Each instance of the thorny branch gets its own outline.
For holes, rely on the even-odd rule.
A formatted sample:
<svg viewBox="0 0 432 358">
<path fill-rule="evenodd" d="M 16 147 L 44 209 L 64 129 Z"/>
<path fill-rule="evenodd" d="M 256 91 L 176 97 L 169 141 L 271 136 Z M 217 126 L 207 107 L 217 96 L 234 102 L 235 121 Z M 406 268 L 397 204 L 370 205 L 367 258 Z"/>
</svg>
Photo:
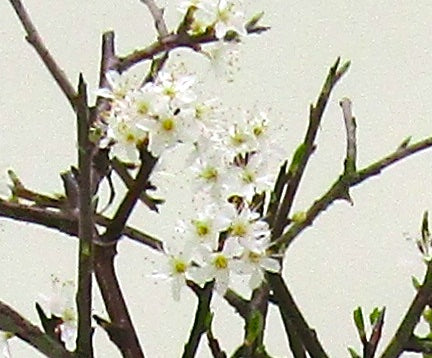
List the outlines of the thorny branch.
<svg viewBox="0 0 432 358">
<path fill-rule="evenodd" d="M 78 357 L 93 357 L 93 345 L 92 340 L 93 332 L 91 319 L 92 303 L 93 257 L 93 234 L 95 230 L 93 220 L 93 209 L 91 185 L 92 147 L 88 137 L 90 122 L 89 111 L 87 101 L 87 89 L 82 75 L 80 75 L 78 88 L 77 107 L 78 149 L 79 177 L 78 176 L 79 194 L 79 208 L 78 231 L 79 238 L 78 269 L 78 287 L 76 295 L 76 299 L 78 316 L 78 326 L 77 353 Z"/>
<path fill-rule="evenodd" d="M 393 164 L 414 154 L 432 147 L 432 137 L 430 137 L 401 149 L 398 150 L 379 160 L 363 169 L 359 170 L 355 173 L 350 175 L 341 175 L 336 182 L 332 185 L 328 191 L 312 204 L 312 206 L 307 210 L 305 220 L 301 222 L 295 223 L 275 242 L 275 248 L 280 248 L 282 251 L 287 249 L 297 236 L 306 228 L 312 225 L 315 219 L 334 202 L 339 199 L 347 200 L 348 189 L 357 185 L 373 176 L 380 174 L 381 171 Z"/>
<path fill-rule="evenodd" d="M 346 62 L 340 68 L 340 58 L 338 58 L 333 66 L 331 67 L 319 96 L 316 104 L 310 106 L 309 123 L 303 142 L 297 151 L 289 168 L 285 184 L 286 188 L 275 217 L 272 229 L 272 235 L 274 239 L 278 238 L 282 233 L 286 225 L 288 216 L 308 162 L 315 148 L 315 140 L 322 118 L 325 109 L 329 99 L 332 90 L 336 84 L 349 69 L 350 62 Z"/>
</svg>

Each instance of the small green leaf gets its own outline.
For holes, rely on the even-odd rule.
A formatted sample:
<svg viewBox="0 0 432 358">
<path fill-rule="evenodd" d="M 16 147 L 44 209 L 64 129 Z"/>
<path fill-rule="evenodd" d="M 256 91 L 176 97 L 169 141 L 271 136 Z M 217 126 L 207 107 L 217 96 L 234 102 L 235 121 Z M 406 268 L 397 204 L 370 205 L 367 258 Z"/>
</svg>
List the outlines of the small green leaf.
<svg viewBox="0 0 432 358">
<path fill-rule="evenodd" d="M 255 27 L 262 18 L 264 14 L 264 12 L 260 12 L 256 14 L 247 22 L 246 28 L 247 27 L 251 27 L 251 28 Z"/>
<path fill-rule="evenodd" d="M 351 61 L 348 61 L 344 63 L 339 70 L 338 73 L 341 75 L 345 74 L 345 73 L 349 68 L 351 64 Z"/>
<path fill-rule="evenodd" d="M 370 324 L 373 326 L 378 319 L 381 313 L 381 312 L 378 307 L 375 307 L 372 312 L 371 312 L 369 316 Z"/>
<path fill-rule="evenodd" d="M 306 151 L 306 147 L 305 143 L 301 143 L 298 147 L 295 152 L 288 172 L 293 175 L 298 169 L 299 165 L 302 160 L 304 156 Z"/>
<path fill-rule="evenodd" d="M 421 285 L 420 281 L 414 276 L 411 277 L 412 283 L 413 285 L 416 290 L 420 289 Z"/>
<path fill-rule="evenodd" d="M 412 138 L 412 136 L 409 136 L 405 138 L 398 147 L 397 150 L 402 150 L 406 148 L 409 144 Z"/>
<path fill-rule="evenodd" d="M 247 325 L 247 329 L 246 340 L 245 344 L 250 345 L 255 341 L 262 331 L 263 327 L 263 317 L 260 311 L 256 310 L 253 310 L 248 320 Z"/>
<path fill-rule="evenodd" d="M 360 358 L 362 357 L 358 354 L 357 353 L 352 347 L 348 347 L 348 350 L 352 358 Z"/>
<path fill-rule="evenodd" d="M 358 307 L 354 310 L 353 315 L 354 321 L 358 331 L 360 338 L 362 342 L 365 340 L 366 340 L 366 336 L 364 324 L 364 321 L 361 307 Z"/>
<path fill-rule="evenodd" d="M 425 309 L 423 313 L 423 317 L 427 323 L 431 324 L 432 322 L 432 310 L 430 309 Z"/>
</svg>

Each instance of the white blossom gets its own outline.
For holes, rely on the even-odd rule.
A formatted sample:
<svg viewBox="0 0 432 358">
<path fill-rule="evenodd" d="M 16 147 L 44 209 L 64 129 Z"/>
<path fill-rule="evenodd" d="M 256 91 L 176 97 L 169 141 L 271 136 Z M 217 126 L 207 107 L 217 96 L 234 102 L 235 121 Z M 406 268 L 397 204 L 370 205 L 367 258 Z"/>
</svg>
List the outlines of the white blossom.
<svg viewBox="0 0 432 358">
<path fill-rule="evenodd" d="M 46 314 L 49 318 L 52 314 L 61 319 L 62 322 L 59 324 L 58 328 L 60 332 L 60 337 L 63 343 L 65 343 L 66 348 L 70 351 L 74 349 L 77 330 L 77 319 L 74 301 L 74 284 L 70 281 L 61 283 L 57 278 L 53 278 L 52 283 L 52 291 L 50 295 L 40 295 L 41 305 Z"/>
<path fill-rule="evenodd" d="M 180 250 L 172 248 L 168 248 L 164 247 L 164 252 L 166 261 L 163 266 L 158 272 L 154 273 L 154 276 L 171 281 L 171 289 L 172 295 L 174 300 L 179 301 L 182 287 L 186 285 L 187 276 L 192 266 L 192 261 L 191 252 L 187 250 Z"/>
<path fill-rule="evenodd" d="M 255 289 L 260 286 L 264 279 L 264 271 L 275 272 L 279 272 L 281 267 L 279 261 L 269 256 L 268 251 L 268 247 L 270 246 L 270 242 L 268 238 L 253 240 L 249 238 L 241 238 L 239 241 L 245 248 L 240 260 L 236 261 L 236 265 L 235 268 L 237 273 L 250 275 L 249 286 L 251 289 Z"/>
<path fill-rule="evenodd" d="M 194 269 L 191 275 L 193 280 L 199 284 L 203 284 L 208 281 L 215 280 L 215 289 L 220 295 L 224 295 L 229 286 L 231 273 L 235 257 L 241 254 L 241 248 L 236 239 L 230 238 L 226 240 L 222 251 L 214 252 L 205 247 L 202 247 L 201 252 L 202 261 L 201 266 Z"/>
</svg>

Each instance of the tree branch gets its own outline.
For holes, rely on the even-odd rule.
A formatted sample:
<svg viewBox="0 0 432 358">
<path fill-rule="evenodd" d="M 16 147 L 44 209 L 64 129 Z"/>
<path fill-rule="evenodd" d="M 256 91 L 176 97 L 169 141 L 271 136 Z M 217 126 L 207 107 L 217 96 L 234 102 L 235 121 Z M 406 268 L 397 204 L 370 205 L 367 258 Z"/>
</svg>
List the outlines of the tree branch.
<svg viewBox="0 0 432 358">
<path fill-rule="evenodd" d="M 282 233 L 286 225 L 287 219 L 300 183 L 304 173 L 307 164 L 315 148 L 315 140 L 322 118 L 325 109 L 329 99 L 332 90 L 336 84 L 349 69 L 350 62 L 346 62 L 339 68 L 340 58 L 338 58 L 335 63 L 330 69 L 322 89 L 315 106 L 311 105 L 310 109 L 309 122 L 308 128 L 303 142 L 295 153 L 287 175 L 290 175 L 283 198 L 280 204 L 274 221 L 272 235 L 273 239 L 278 238 Z"/>
<path fill-rule="evenodd" d="M 399 161 L 416 153 L 432 147 L 432 137 L 430 137 L 418 142 L 403 148 L 399 148 L 394 152 L 361 170 L 357 171 L 355 174 L 347 175 L 341 175 L 338 179 L 324 195 L 313 203 L 306 213 L 306 219 L 301 222 L 295 223 L 290 227 L 288 231 L 277 239 L 274 246 L 275 250 L 281 249 L 283 252 L 305 228 L 312 225 L 315 219 L 335 201 L 339 199 L 347 199 L 348 188 L 355 186 L 373 176 L 380 174 L 382 170 Z"/>
<path fill-rule="evenodd" d="M 194 290 L 197 295 L 198 301 L 194 322 L 192 327 L 188 341 L 185 345 L 182 357 L 185 358 L 191 358 L 195 356 L 200 340 L 203 334 L 207 331 L 210 320 L 210 304 L 213 293 L 214 282 L 208 282 L 202 289 Z"/>
<path fill-rule="evenodd" d="M 35 348 L 47 357 L 56 358 L 72 358 L 75 356 L 70 352 L 69 352 L 58 342 L 47 334 L 43 333 L 38 327 L 32 324 L 7 305 L 0 301 L 0 330 L 12 333 Z"/>
<path fill-rule="evenodd" d="M 117 240 L 121 234 L 126 223 L 135 205 L 141 194 L 145 189 L 150 175 L 157 160 L 150 153 L 145 150 L 141 150 L 141 165 L 134 184 L 127 192 L 124 198 L 114 216 L 111 223 L 101 238 L 102 242 L 108 243 Z"/>
<path fill-rule="evenodd" d="M 15 11 L 27 34 L 26 39 L 34 48 L 52 76 L 68 100 L 73 109 L 76 109 L 75 99 L 77 95 L 75 90 L 63 71 L 56 62 L 44 44 L 42 39 L 38 33 L 21 1 L 22 0 L 9 0 Z"/>
<path fill-rule="evenodd" d="M 317 338 L 315 331 L 309 327 L 290 293 L 280 274 L 267 272 L 266 277 L 277 301 L 278 306 L 281 313 L 282 319 L 288 321 L 285 327 L 289 326 L 294 327 L 297 334 L 310 356 L 316 358 L 326 358 L 328 357 Z"/>
<path fill-rule="evenodd" d="M 93 264 L 92 243 L 95 229 L 93 222 L 93 209 L 91 185 L 92 145 L 89 140 L 89 127 L 90 123 L 89 110 L 87 102 L 87 89 L 82 75 L 80 75 L 78 88 L 77 107 L 78 154 L 79 174 L 78 182 L 79 184 L 79 218 L 78 225 L 79 247 L 78 272 L 78 287 L 76 297 L 78 316 L 78 322 L 77 353 L 78 357 L 93 357 L 93 346 L 92 342 L 93 330 L 91 326 L 92 296 L 92 278 Z"/>
<path fill-rule="evenodd" d="M 130 54 L 119 58 L 118 71 L 123 72 L 144 60 L 152 59 L 157 55 L 166 51 L 170 51 L 176 48 L 185 47 L 196 50 L 198 45 L 218 41 L 214 33 L 210 32 L 197 35 L 190 35 L 183 33 L 171 34 L 141 50 L 136 50 Z M 246 28 L 249 34 L 265 32 L 268 28 L 255 26 L 257 27 Z"/>
<path fill-rule="evenodd" d="M 342 108 L 344 118 L 345 130 L 346 128 L 347 147 L 346 156 L 344 165 L 346 174 L 354 173 L 356 170 L 357 148 L 356 139 L 356 122 L 354 117 L 352 114 L 352 104 L 351 100 L 345 97 L 339 103 Z"/>
<path fill-rule="evenodd" d="M 157 7 L 156 3 L 152 0 L 141 0 L 148 8 L 150 12 L 154 19 L 155 25 L 155 27 L 159 35 L 159 40 L 160 40 L 166 37 L 169 33 L 165 22 L 163 18 L 163 13 L 164 13 L 163 9 Z"/>
<path fill-rule="evenodd" d="M 410 340 L 412 338 L 414 330 L 426 305 L 430 302 L 432 295 L 432 262 L 429 262 L 423 283 L 419 289 L 397 330 L 390 342 L 380 357 L 383 358 L 395 358 L 400 356 L 404 351 L 406 346 L 409 346 Z"/>
</svg>

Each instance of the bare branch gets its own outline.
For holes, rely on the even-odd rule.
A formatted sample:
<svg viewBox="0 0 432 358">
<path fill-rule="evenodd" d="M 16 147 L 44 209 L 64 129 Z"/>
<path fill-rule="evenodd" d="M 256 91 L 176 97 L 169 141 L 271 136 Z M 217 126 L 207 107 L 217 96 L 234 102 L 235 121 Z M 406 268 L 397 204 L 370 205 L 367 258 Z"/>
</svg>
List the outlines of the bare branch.
<svg viewBox="0 0 432 358">
<path fill-rule="evenodd" d="M 150 12 L 154 19 L 156 29 L 159 35 L 160 40 L 168 36 L 169 32 L 163 17 L 164 10 L 158 7 L 154 1 L 152 0 L 141 0 L 148 8 Z"/>
<path fill-rule="evenodd" d="M 188 35 L 184 33 L 171 34 L 141 50 L 137 50 L 126 56 L 119 58 L 118 71 L 123 72 L 142 61 L 152 59 L 157 55 L 164 52 L 173 50 L 174 48 L 185 47 L 197 50 L 201 44 L 209 43 L 218 41 L 218 40 L 213 32 L 205 32 L 207 33 L 196 35 Z M 247 30 L 249 34 L 259 33 L 268 29 L 266 27 L 263 31 L 263 27 L 254 27 Z"/>
<path fill-rule="evenodd" d="M 9 0 L 20 20 L 27 34 L 26 39 L 34 48 L 45 65 L 59 86 L 74 110 L 76 109 L 75 99 L 77 95 L 74 88 L 66 76 L 64 72 L 56 62 L 44 44 L 42 39 L 38 33 L 21 1 L 22 0 Z"/>
<path fill-rule="evenodd" d="M 352 173 L 356 171 L 356 159 L 357 155 L 356 140 L 356 122 L 354 117 L 352 114 L 352 103 L 350 99 L 345 97 L 339 103 L 342 108 L 347 137 L 347 149 L 345 161 L 345 173 Z"/>
<path fill-rule="evenodd" d="M 397 162 L 414 154 L 432 147 L 432 137 L 430 137 L 401 149 L 400 147 L 394 152 L 363 169 L 358 171 L 354 174 L 348 175 L 341 175 L 339 178 L 323 196 L 314 202 L 307 212 L 305 221 L 293 224 L 287 232 L 277 239 L 274 246 L 276 250 L 279 249 L 285 250 L 303 230 L 312 224 L 316 217 L 335 201 L 339 199 L 346 199 L 347 192 L 349 188 L 354 186 L 373 176 L 380 174 L 382 170 Z"/>
<path fill-rule="evenodd" d="M 0 217 L 3 217 L 20 221 L 41 225 L 52 229 L 56 229 L 63 233 L 78 237 L 78 222 L 77 218 L 67 213 L 60 211 L 55 211 L 40 207 L 12 202 L 0 199 Z M 158 251 L 162 251 L 162 242 L 159 240 L 132 227 L 127 226 L 122 230 L 122 235 Z M 112 219 L 110 219 L 101 215 L 95 215 L 95 223 L 102 226 L 107 227 L 112 223 Z"/>
<path fill-rule="evenodd" d="M 405 349 L 405 346 L 410 344 L 410 339 L 412 338 L 414 330 L 426 305 L 429 303 L 432 296 L 432 262 L 428 262 L 427 271 L 423 282 L 404 317 L 392 339 L 380 357 L 383 358 L 396 358 L 400 356 Z"/>
<path fill-rule="evenodd" d="M 79 192 L 79 212 L 78 231 L 79 241 L 78 276 L 78 286 L 76 298 L 78 317 L 77 355 L 82 356 L 93 357 L 93 346 L 92 342 L 93 330 L 91 324 L 92 298 L 92 280 L 93 262 L 92 243 L 95 230 L 93 222 L 93 213 L 91 176 L 92 158 L 92 145 L 89 140 L 89 131 L 90 119 L 89 110 L 87 102 L 87 88 L 81 73 L 79 80 L 79 94 L 77 98 L 77 115 L 78 149 L 79 177 L 78 176 Z"/>
<path fill-rule="evenodd" d="M 330 69 L 319 96 L 315 105 L 311 105 L 309 117 L 309 125 L 302 144 L 298 148 L 293 158 L 288 171 L 289 180 L 286 189 L 275 218 L 274 222 L 272 235 L 274 239 L 278 238 L 282 233 L 286 225 L 288 216 L 290 211 L 301 180 L 303 176 L 306 166 L 315 148 L 315 140 L 322 118 L 325 109 L 329 99 L 332 90 L 336 84 L 348 70 L 350 62 L 345 63 L 339 67 L 340 63 L 339 57 Z"/>
<path fill-rule="evenodd" d="M 288 321 L 285 327 L 289 326 L 294 327 L 298 337 L 301 341 L 304 347 L 311 357 L 318 358 L 324 358 L 328 357 L 317 338 L 315 331 L 309 327 L 289 291 L 283 279 L 279 273 L 271 273 L 267 272 L 266 277 L 271 288 L 272 289 L 283 320 L 287 320 Z"/>
<path fill-rule="evenodd" d="M 36 326 L 31 323 L 6 304 L 0 301 L 0 330 L 7 332 L 10 332 L 31 345 L 47 357 L 56 358 L 72 358 L 75 356 L 66 350 L 61 344 L 47 334 L 43 332 Z"/>
</svg>

